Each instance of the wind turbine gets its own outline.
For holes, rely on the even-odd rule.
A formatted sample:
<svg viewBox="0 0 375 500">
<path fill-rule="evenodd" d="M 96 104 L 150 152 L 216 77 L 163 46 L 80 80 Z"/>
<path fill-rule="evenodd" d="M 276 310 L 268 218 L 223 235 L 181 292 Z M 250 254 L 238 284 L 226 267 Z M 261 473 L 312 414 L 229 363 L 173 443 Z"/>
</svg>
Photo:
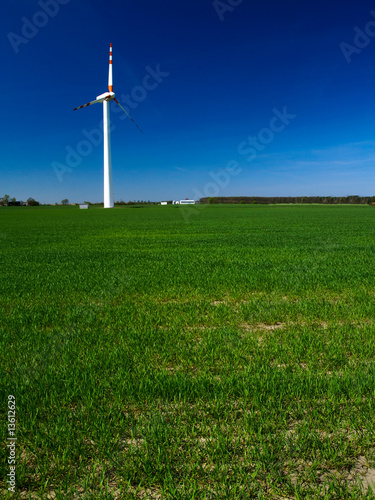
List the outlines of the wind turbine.
<svg viewBox="0 0 375 500">
<path fill-rule="evenodd" d="M 75 110 L 83 108 L 94 104 L 103 102 L 103 133 L 104 155 L 104 208 L 114 208 L 112 174 L 111 150 L 110 137 L 110 115 L 109 111 L 110 101 L 114 100 L 121 108 L 141 132 L 143 131 L 140 128 L 121 105 L 118 100 L 117 100 L 113 91 L 112 70 L 112 42 L 110 45 L 109 62 L 108 91 L 96 97 L 96 99 L 74 109 Z"/>
</svg>

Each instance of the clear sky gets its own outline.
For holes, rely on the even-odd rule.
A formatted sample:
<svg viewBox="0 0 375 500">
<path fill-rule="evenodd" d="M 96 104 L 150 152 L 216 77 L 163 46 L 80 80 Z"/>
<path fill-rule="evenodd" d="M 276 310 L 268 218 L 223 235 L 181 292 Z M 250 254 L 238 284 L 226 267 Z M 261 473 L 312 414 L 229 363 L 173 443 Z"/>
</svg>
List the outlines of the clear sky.
<svg viewBox="0 0 375 500">
<path fill-rule="evenodd" d="M 101 104 L 74 111 L 74 107 L 84 104 L 107 90 L 109 42 L 113 43 L 113 77 L 116 96 L 143 130 L 142 135 L 115 103 L 111 104 L 112 136 L 112 158 L 115 200 L 151 200 L 195 198 L 206 195 L 231 196 L 375 195 L 375 3 L 367 0 L 286 0 L 282 2 L 273 0 L 114 0 L 107 2 L 96 0 L 3 0 L 0 19 L 2 72 L 1 85 L 3 123 L 0 138 L 0 196 L 8 194 L 22 200 L 32 197 L 44 203 L 56 203 L 67 197 L 71 202 L 103 201 L 103 147 L 100 129 L 103 113 Z"/>
</svg>

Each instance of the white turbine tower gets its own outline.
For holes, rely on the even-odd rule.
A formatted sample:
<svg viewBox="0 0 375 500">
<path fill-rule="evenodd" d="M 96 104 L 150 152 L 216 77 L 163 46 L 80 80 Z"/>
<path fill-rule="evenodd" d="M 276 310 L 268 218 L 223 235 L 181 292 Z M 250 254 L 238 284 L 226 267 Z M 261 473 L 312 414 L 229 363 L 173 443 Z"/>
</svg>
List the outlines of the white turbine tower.
<svg viewBox="0 0 375 500">
<path fill-rule="evenodd" d="M 110 135 L 110 115 L 109 111 L 110 101 L 114 100 L 121 108 L 142 133 L 142 131 L 115 97 L 115 93 L 113 92 L 112 69 L 112 44 L 110 44 L 109 64 L 108 87 L 108 91 L 96 97 L 95 100 L 73 109 L 76 110 L 97 103 L 103 102 L 103 128 L 104 160 L 104 208 L 114 208 L 112 174 L 111 152 Z"/>
</svg>

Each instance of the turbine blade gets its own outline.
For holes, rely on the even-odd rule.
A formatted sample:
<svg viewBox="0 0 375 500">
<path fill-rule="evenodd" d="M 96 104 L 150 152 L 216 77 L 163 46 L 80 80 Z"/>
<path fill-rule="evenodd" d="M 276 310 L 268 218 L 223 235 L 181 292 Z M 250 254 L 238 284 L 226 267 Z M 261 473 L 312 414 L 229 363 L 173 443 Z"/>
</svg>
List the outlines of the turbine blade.
<svg viewBox="0 0 375 500">
<path fill-rule="evenodd" d="M 73 109 L 74 110 L 80 109 L 85 107 L 96 103 L 101 102 L 104 100 L 102 99 L 97 99 L 95 100 L 80 106 Z"/>
<path fill-rule="evenodd" d="M 109 63 L 109 69 L 108 82 L 108 86 L 109 92 L 113 92 L 113 88 L 112 73 L 112 43 L 110 43 Z"/>
<path fill-rule="evenodd" d="M 131 117 L 128 113 L 121 105 L 117 99 L 117 98 L 112 99 L 117 103 L 120 107 L 130 119 L 134 124 L 140 131 L 142 134 L 143 132 L 143 131 Z"/>
</svg>

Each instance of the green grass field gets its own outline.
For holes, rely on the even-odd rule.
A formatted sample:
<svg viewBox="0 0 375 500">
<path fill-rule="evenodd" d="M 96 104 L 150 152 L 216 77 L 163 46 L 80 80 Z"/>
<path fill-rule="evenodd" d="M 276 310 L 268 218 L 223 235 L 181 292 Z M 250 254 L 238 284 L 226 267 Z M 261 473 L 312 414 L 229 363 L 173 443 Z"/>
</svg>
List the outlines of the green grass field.
<svg viewBox="0 0 375 500">
<path fill-rule="evenodd" d="M 101 209 L 4 207 L 0 209 L 1 287 L 1 451 L 0 498 L 113 499 L 350 499 L 375 498 L 369 483 L 375 467 L 375 208 L 366 206 L 212 206 L 193 207 L 123 207 L 112 210 Z M 16 494 L 7 494 L 8 455 L 7 396 L 14 395 L 16 402 Z"/>
</svg>

